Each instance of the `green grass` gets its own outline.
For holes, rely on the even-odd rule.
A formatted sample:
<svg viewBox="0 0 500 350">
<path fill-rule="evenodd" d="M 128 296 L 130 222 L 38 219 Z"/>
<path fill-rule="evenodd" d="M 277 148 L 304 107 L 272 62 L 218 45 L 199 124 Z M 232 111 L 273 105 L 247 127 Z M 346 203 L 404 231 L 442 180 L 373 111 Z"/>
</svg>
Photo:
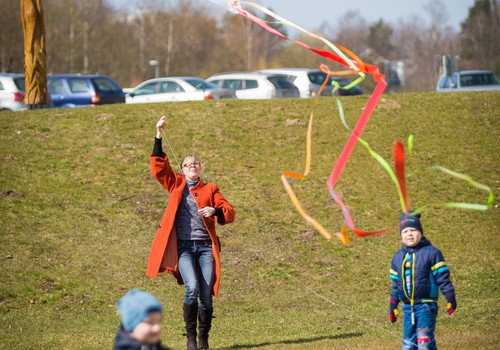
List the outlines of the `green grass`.
<svg viewBox="0 0 500 350">
<path fill-rule="evenodd" d="M 394 325 L 387 321 L 390 259 L 401 243 L 397 231 L 363 240 L 350 234 L 352 244 L 347 248 L 337 240 L 327 241 L 305 222 L 294 209 L 280 181 L 281 171 L 304 171 L 305 135 L 313 100 L 238 101 L 107 106 L 97 108 L 50 110 L 0 114 L 0 349 L 110 349 L 119 323 L 115 302 L 130 288 L 139 287 L 157 295 L 165 308 L 163 343 L 176 349 L 184 348 L 182 313 L 183 289 L 167 274 L 155 280 L 145 277 L 146 260 L 155 231 L 169 197 L 150 175 L 148 157 L 152 148 L 156 122 L 163 113 L 168 116 L 166 132 L 178 158 L 194 151 L 205 164 L 204 179 L 217 183 L 238 214 L 235 224 L 217 228 L 223 244 L 222 258 L 223 270 L 220 295 L 215 301 L 215 318 L 210 342 L 215 349 L 400 349 L 401 321 Z M 431 93 L 386 95 L 378 105 L 363 135 L 372 148 L 392 164 L 392 142 L 415 134 L 415 149 L 407 158 L 407 181 L 412 208 L 433 202 L 454 201 L 485 203 L 488 194 L 428 167 L 438 165 L 469 175 L 499 193 L 499 120 L 500 101 L 498 93 L 476 93 L 446 94 Z M 486 212 L 436 208 L 424 212 L 423 221 L 426 236 L 442 250 L 451 269 L 459 306 L 452 318 L 445 313 L 441 297 L 436 338 L 440 349 L 496 349 L 499 342 L 499 224 L 497 205 Z M 291 182 L 306 211 L 329 230 L 337 232 L 343 224 L 341 212 L 327 193 L 326 180 L 349 135 L 339 121 L 334 100 L 323 98 L 315 112 L 311 174 L 304 180 Z M 400 210 L 396 190 L 388 175 L 361 145 L 357 145 L 336 186 L 360 229 L 375 230 L 397 224 Z M 343 98 L 347 122 L 353 127 L 368 97 Z"/>
</svg>

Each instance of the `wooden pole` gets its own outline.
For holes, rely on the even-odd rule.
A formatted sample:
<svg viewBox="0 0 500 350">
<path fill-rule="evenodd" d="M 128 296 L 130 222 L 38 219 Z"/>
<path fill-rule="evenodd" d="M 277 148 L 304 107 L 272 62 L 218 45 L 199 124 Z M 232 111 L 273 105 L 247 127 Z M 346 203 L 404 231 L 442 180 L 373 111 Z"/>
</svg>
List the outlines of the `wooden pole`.
<svg viewBox="0 0 500 350">
<path fill-rule="evenodd" d="M 46 68 L 45 33 L 44 21 L 41 0 L 20 0 L 21 10 L 21 18 L 24 36 L 25 77 L 25 99 L 24 103 L 28 106 L 28 109 L 42 108 L 47 105 L 47 91 Z"/>
</svg>

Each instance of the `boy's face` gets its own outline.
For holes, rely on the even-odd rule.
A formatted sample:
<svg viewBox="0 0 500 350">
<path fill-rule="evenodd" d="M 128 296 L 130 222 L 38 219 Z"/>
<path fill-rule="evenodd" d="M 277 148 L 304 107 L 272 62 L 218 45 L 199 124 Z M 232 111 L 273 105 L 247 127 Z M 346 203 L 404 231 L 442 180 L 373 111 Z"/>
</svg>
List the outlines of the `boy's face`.
<svg viewBox="0 0 500 350">
<path fill-rule="evenodd" d="M 422 238 L 422 234 L 418 229 L 411 227 L 407 227 L 401 231 L 401 235 L 402 241 L 406 246 L 410 247 L 414 247 L 419 243 Z"/>
<path fill-rule="evenodd" d="M 157 344 L 160 340 L 161 330 L 162 314 L 158 312 L 153 312 L 145 319 L 134 328 L 134 330 L 130 333 L 131 337 L 137 340 L 142 343 L 147 344 Z"/>
</svg>

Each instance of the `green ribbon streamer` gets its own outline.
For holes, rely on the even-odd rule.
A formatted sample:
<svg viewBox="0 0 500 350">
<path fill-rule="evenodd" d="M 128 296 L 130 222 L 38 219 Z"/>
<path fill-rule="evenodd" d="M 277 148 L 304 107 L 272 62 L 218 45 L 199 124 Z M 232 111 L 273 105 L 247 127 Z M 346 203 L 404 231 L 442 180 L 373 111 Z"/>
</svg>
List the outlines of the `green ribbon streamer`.
<svg viewBox="0 0 500 350">
<path fill-rule="evenodd" d="M 395 184 L 397 188 L 398 193 L 402 210 L 402 212 L 405 212 L 405 203 L 403 195 L 398 181 L 394 171 L 385 159 L 375 152 L 369 145 L 366 141 L 361 138 L 358 138 L 358 141 L 369 151 L 370 155 L 378 161 L 388 173 Z"/>
<path fill-rule="evenodd" d="M 414 135 L 412 134 L 410 134 L 408 138 L 408 145 L 409 153 L 411 153 L 413 149 L 413 145 Z"/>
</svg>

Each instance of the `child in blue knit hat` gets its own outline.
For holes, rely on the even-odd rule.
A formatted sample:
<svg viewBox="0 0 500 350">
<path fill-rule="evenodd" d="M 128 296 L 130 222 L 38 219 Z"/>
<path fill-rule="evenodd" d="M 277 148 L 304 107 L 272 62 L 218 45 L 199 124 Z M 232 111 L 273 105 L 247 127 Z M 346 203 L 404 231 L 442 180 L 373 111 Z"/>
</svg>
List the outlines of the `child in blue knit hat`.
<svg viewBox="0 0 500 350">
<path fill-rule="evenodd" d="M 430 241 L 423 236 L 423 228 L 420 220 L 421 214 L 411 211 L 403 213 L 400 219 L 400 230 L 402 242 L 402 249 L 395 254 L 391 262 L 390 276 L 392 283 L 390 295 L 390 321 L 394 323 L 397 319 L 398 313 L 398 303 L 403 301 L 403 329 L 402 350 L 409 350 L 426 349 L 431 350 L 437 349 L 434 334 L 438 309 L 437 303 L 439 294 L 438 287 L 447 300 L 447 312 L 451 315 L 457 307 L 454 288 L 450 279 L 450 273 L 440 250 L 433 246 Z"/>
<path fill-rule="evenodd" d="M 161 325 L 163 317 L 163 310 L 161 305 L 157 298 L 150 294 L 133 288 L 118 301 L 118 312 L 121 318 L 121 326 L 116 336 L 114 350 L 170 350 L 160 345 Z"/>
</svg>

